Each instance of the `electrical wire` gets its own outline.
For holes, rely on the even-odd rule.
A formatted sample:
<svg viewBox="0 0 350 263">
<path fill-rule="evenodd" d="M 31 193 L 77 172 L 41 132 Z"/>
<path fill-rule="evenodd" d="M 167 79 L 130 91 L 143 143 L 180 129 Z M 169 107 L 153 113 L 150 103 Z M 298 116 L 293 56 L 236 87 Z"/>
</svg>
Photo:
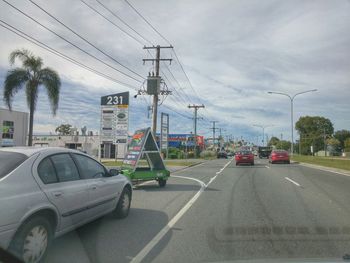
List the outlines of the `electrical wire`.
<svg viewBox="0 0 350 263">
<path fill-rule="evenodd" d="M 76 59 L 72 58 L 57 50 L 49 46 L 37 39 L 29 35 L 15 27 L 12 26 L 4 21 L 0 19 L 0 22 L 4 24 L 4 25 L 0 24 L 2 27 L 12 32 L 20 37 L 25 39 L 30 42 L 55 55 L 60 57 L 72 63 L 93 73 L 116 83 L 132 89 L 137 91 L 137 88 L 127 83 L 122 82 L 107 75 L 76 60 Z"/>
<path fill-rule="evenodd" d="M 139 11 L 138 13 L 138 11 L 133 5 L 132 6 L 128 0 L 124 0 L 141 18 L 159 35 L 160 36 L 171 46 L 170 42 L 152 25 Z"/>
<path fill-rule="evenodd" d="M 79 0 L 83 3 L 89 8 L 99 15 L 112 24 L 124 33 L 139 43 L 139 44 L 144 45 L 144 43 L 143 43 L 135 37 L 134 36 L 130 34 L 118 25 L 116 24 L 107 17 L 101 13 L 96 9 L 87 3 L 83 0 Z"/>
<path fill-rule="evenodd" d="M 110 13 L 120 21 L 126 26 L 134 32 L 145 41 L 152 45 L 153 45 L 152 42 L 138 32 L 133 28 L 126 22 L 122 19 L 110 9 L 105 5 L 98 0 L 94 0 L 98 3 L 106 10 Z M 84 0 L 80 0 L 82 1 Z"/>
<path fill-rule="evenodd" d="M 170 41 L 161 34 L 146 18 L 127 0 L 123 0 L 144 20 L 158 35 L 170 45 L 171 45 Z M 200 97 L 194 88 L 187 74 L 184 69 L 182 64 L 179 59 L 175 51 L 175 49 L 173 49 L 174 54 L 176 59 L 182 70 L 186 78 L 190 85 L 190 86 L 194 93 L 198 98 L 201 103 L 202 104 L 203 104 L 200 98 Z"/>
<path fill-rule="evenodd" d="M 138 73 L 126 66 L 121 63 L 116 59 L 92 43 L 84 37 L 79 34 L 50 13 L 45 9 L 32 0 L 27 0 L 30 2 L 57 22 L 64 27 L 74 34 L 82 40 L 87 43 L 92 47 L 94 48 L 109 58 L 122 67 L 128 70 L 136 75 L 142 79 L 144 79 L 144 77 Z"/>
<path fill-rule="evenodd" d="M 44 25 L 24 12 L 13 5 L 7 1 L 5 0 L 1 0 L 28 18 L 55 35 L 68 43 L 78 49 L 82 52 L 93 58 L 98 61 L 112 69 L 134 80 L 138 82 L 143 82 L 123 72 L 111 65 L 105 62 L 92 54 L 81 48 L 67 39 L 57 33 Z"/>
</svg>

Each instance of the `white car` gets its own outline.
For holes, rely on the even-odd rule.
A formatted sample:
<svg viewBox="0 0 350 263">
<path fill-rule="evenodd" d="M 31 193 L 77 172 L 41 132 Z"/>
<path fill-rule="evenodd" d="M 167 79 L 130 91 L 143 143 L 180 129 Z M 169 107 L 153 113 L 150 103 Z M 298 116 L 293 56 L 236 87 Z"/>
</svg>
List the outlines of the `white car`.
<svg viewBox="0 0 350 263">
<path fill-rule="evenodd" d="M 81 152 L 63 148 L 50 148 L 12 147 L 14 148 L 0 148 L 0 247 L 9 251 L 25 262 L 39 262 L 44 258 L 53 238 L 63 234 L 113 211 L 116 217 L 123 218 L 127 216 L 129 212 L 132 194 L 132 184 L 124 175 L 119 174 L 115 169 L 107 170 L 103 165 L 87 155 Z"/>
</svg>

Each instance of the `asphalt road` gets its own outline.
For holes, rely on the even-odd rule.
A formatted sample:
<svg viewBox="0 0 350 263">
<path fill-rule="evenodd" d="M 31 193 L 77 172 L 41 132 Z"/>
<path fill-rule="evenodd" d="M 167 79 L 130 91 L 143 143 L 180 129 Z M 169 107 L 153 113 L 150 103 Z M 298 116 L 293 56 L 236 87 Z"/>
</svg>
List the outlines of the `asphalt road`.
<svg viewBox="0 0 350 263">
<path fill-rule="evenodd" d="M 256 160 L 256 166 L 236 166 L 229 160 L 222 159 L 210 161 L 198 166 L 173 174 L 165 188 L 160 188 L 153 182 L 135 188 L 130 216 L 123 220 L 116 220 L 109 216 L 100 219 L 55 240 L 47 262 L 133 262 L 210 262 L 252 259 L 266 259 L 266 263 L 274 259 L 293 259 L 297 261 L 305 259 L 341 259 L 343 255 L 350 252 L 350 177 L 293 164 L 268 164 L 266 160 Z"/>
</svg>

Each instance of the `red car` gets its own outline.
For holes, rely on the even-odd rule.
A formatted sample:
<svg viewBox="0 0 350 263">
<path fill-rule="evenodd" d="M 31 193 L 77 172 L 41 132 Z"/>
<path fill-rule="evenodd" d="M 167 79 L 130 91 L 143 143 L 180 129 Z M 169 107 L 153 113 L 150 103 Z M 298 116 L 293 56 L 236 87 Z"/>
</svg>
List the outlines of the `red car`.
<svg viewBox="0 0 350 263">
<path fill-rule="evenodd" d="M 235 158 L 236 164 L 237 165 L 244 163 L 245 163 L 249 164 L 254 165 L 254 154 L 250 151 L 240 151 L 235 154 Z"/>
<path fill-rule="evenodd" d="M 269 158 L 269 162 L 273 164 L 274 163 L 280 162 L 283 163 L 290 163 L 290 158 L 288 152 L 284 150 L 273 150 L 270 155 Z"/>
</svg>

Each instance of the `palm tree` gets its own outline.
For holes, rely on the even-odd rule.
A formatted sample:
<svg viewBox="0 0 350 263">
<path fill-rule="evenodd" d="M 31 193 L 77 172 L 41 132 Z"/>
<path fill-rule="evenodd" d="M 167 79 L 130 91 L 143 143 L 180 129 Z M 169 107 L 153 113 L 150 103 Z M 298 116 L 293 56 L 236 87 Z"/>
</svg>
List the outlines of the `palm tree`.
<svg viewBox="0 0 350 263">
<path fill-rule="evenodd" d="M 17 57 L 22 63 L 22 68 L 15 68 L 8 71 L 4 83 L 4 100 L 10 111 L 12 108 L 12 101 L 14 96 L 21 88 L 25 87 L 26 99 L 30 111 L 29 128 L 28 146 L 32 146 L 33 126 L 33 119 L 37 101 L 39 89 L 42 86 L 46 88 L 48 97 L 54 117 L 58 108 L 59 96 L 61 83 L 60 78 L 56 71 L 48 67 L 44 68 L 42 59 L 33 55 L 30 51 L 24 49 L 20 50 L 16 50 L 11 53 L 9 57 L 10 64 L 13 65 Z"/>
</svg>

